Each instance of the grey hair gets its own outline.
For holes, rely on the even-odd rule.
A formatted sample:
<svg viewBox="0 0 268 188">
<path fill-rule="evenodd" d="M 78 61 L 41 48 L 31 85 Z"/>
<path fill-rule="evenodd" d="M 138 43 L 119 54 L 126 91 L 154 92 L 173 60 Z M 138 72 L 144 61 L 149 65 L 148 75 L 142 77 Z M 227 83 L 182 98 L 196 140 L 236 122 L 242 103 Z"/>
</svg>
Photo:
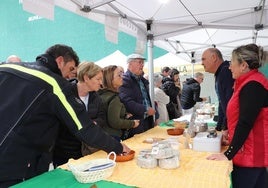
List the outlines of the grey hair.
<svg viewBox="0 0 268 188">
<path fill-rule="evenodd" d="M 251 69 L 256 69 L 262 66 L 263 63 L 266 59 L 267 61 L 267 52 L 264 52 L 262 47 L 252 43 L 253 44 L 249 44 L 240 46 L 233 50 L 232 55 L 232 59 L 236 59 L 240 64 L 244 61 L 248 64 L 250 70 Z"/>
<path fill-rule="evenodd" d="M 200 72 L 196 72 L 194 75 L 194 79 L 195 78 L 203 77 L 204 75 L 204 74 Z"/>
<path fill-rule="evenodd" d="M 154 73 L 153 82 L 154 80 L 154 85 L 155 85 L 160 82 L 162 81 L 162 77 L 160 73 Z"/>
</svg>

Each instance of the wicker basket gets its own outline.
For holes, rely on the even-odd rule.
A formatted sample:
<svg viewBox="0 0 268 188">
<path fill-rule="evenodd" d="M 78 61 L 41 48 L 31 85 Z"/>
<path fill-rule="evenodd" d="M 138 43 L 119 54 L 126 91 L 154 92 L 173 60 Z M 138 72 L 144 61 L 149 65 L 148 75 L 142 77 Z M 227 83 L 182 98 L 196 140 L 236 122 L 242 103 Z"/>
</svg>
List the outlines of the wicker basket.
<svg viewBox="0 0 268 188">
<path fill-rule="evenodd" d="M 116 155 L 114 152 L 110 152 L 112 153 L 109 153 L 106 159 L 101 159 L 91 160 L 87 162 L 80 164 L 76 164 L 68 163 L 68 166 L 69 168 L 72 172 L 78 182 L 83 183 L 91 183 L 99 181 L 107 178 L 111 176 L 113 172 L 114 168 L 116 164 L 115 159 L 116 159 Z M 110 155 L 114 154 L 114 158 L 113 160 L 109 159 Z"/>
</svg>

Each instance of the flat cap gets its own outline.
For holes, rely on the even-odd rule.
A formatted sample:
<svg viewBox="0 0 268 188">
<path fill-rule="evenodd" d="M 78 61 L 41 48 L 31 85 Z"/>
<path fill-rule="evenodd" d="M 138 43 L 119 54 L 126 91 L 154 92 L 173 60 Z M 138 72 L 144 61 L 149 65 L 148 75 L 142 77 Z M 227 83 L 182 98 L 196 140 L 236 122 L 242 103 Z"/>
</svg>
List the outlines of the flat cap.
<svg viewBox="0 0 268 188">
<path fill-rule="evenodd" d="M 136 59 L 141 59 L 145 60 L 146 58 L 139 54 L 132 54 L 128 56 L 127 59 L 127 63 L 128 63 L 133 60 Z"/>
</svg>

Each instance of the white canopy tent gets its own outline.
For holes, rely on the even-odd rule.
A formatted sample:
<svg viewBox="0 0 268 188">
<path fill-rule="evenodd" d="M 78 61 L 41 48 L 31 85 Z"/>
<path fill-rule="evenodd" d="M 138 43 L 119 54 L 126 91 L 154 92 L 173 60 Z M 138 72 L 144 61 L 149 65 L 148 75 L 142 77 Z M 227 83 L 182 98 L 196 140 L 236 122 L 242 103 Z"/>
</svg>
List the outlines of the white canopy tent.
<svg viewBox="0 0 268 188">
<path fill-rule="evenodd" d="M 200 1 L 188 0 L 170 0 L 163 4 L 163 0 L 137 0 L 133 1 L 129 0 L 55 0 L 56 5 L 75 13 L 104 24 L 106 31 L 114 40 L 117 31 L 123 31 L 137 37 L 137 51 L 143 52 L 143 47 L 147 42 L 148 54 L 148 58 L 149 80 L 152 84 L 153 64 L 153 58 L 152 49 L 154 45 L 161 47 L 173 53 L 177 54 L 189 62 L 200 61 L 200 55 L 205 48 L 210 47 L 218 47 L 228 59 L 233 48 L 239 45 L 253 42 L 264 47 L 266 50 L 268 47 L 268 4 L 266 0 L 239 0 L 235 1 L 231 0 L 204 0 Z M 154 99 L 152 86 L 151 86 L 150 93 Z"/>
<path fill-rule="evenodd" d="M 187 65 L 191 64 L 190 62 L 185 60 L 174 54 L 170 52 L 166 54 L 155 59 L 154 60 L 154 65 L 157 66 L 162 66 L 162 67 L 164 66 L 175 67 L 179 65 Z"/>
<path fill-rule="evenodd" d="M 136 52 L 144 52 L 144 47 L 147 43 L 148 55 L 149 82 L 152 83 L 153 69 L 153 58 L 152 49 L 154 45 L 163 48 L 170 52 L 175 53 L 190 62 L 199 61 L 202 51 L 208 47 L 218 47 L 223 53 L 226 58 L 230 57 L 230 54 L 233 48 L 239 45 L 253 42 L 268 49 L 268 4 L 266 0 L 203 0 L 201 1 L 191 0 L 93 0 L 54 0 L 55 5 L 95 21 L 105 24 L 106 38 L 112 41 L 117 41 L 117 31 L 122 31 L 137 37 L 137 43 Z M 150 93 L 154 100 L 153 87 L 151 86 Z"/>
<path fill-rule="evenodd" d="M 120 66 L 124 68 L 125 71 L 127 68 L 126 57 L 127 59 L 126 55 L 125 55 L 120 51 L 118 50 L 109 55 L 95 62 L 95 64 L 96 64 L 102 67 L 102 68 L 109 65 L 115 65 Z"/>
<path fill-rule="evenodd" d="M 185 60 L 173 53 L 170 52 L 153 60 L 154 62 L 154 70 L 158 69 L 160 72 L 162 67 L 167 66 L 171 68 L 175 68 L 182 72 L 187 71 L 185 70 L 184 70 L 186 66 L 189 67 L 191 67 L 192 72 L 194 68 L 194 64 L 190 63 L 190 62 Z"/>
<path fill-rule="evenodd" d="M 153 40 L 153 44 L 173 53 L 177 53 L 188 61 L 191 61 L 193 53 L 195 58 L 199 59 L 200 55 L 205 48 L 215 46 L 222 50 L 224 55 L 229 56 L 233 48 L 241 44 L 254 42 L 268 49 L 268 4 L 266 0 L 227 0 L 223 1 L 219 0 L 204 0 L 200 1 L 188 0 L 137 0 L 133 1 L 129 0 L 55 0 L 56 5 L 80 15 L 104 24 L 107 26 L 119 31 L 123 31 L 136 37 L 140 41 L 147 42 L 147 39 Z M 137 42 L 137 51 L 141 51 L 141 45 Z"/>
<path fill-rule="evenodd" d="M 180 57 L 189 61 L 193 58 L 198 62 L 200 62 L 202 53 L 206 48 L 211 47 L 216 47 L 220 49 L 223 55 L 226 60 L 230 60 L 231 55 L 231 51 L 236 47 L 243 44 L 254 43 L 262 46 L 268 50 L 268 30 L 255 31 L 255 33 L 251 30 L 239 30 L 217 29 L 198 29 L 198 30 L 183 34 L 178 36 L 171 37 L 165 42 L 161 41 L 157 41 L 154 43 L 171 52 L 178 54 Z M 255 38 L 257 32 L 258 34 L 257 38 Z M 195 55 L 192 57 L 192 53 Z"/>
</svg>

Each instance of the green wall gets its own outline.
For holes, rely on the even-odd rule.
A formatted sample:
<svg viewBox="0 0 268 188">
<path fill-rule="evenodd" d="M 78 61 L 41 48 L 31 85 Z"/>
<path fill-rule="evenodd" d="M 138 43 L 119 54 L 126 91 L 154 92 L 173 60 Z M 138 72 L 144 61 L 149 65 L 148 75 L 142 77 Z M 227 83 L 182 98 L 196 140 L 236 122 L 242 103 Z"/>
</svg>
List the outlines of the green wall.
<svg viewBox="0 0 268 188">
<path fill-rule="evenodd" d="M 0 0 L 0 61 L 4 61 L 10 54 L 15 54 L 21 57 L 23 61 L 34 61 L 36 56 L 42 53 L 50 46 L 59 43 L 72 46 L 77 53 L 81 60 L 87 60 L 96 61 L 108 55 L 117 50 L 119 50 L 127 56 L 135 51 L 136 43 L 136 38 L 133 37 L 122 32 L 119 33 L 118 38 L 118 45 L 105 40 L 104 27 L 103 25 L 55 6 L 55 13 L 53 21 L 42 18 L 32 21 L 28 21 L 29 17 L 36 16 L 23 10 L 22 5 L 19 0 Z M 153 53 L 155 58 L 156 58 L 167 53 L 165 50 L 155 47 Z"/>
</svg>

